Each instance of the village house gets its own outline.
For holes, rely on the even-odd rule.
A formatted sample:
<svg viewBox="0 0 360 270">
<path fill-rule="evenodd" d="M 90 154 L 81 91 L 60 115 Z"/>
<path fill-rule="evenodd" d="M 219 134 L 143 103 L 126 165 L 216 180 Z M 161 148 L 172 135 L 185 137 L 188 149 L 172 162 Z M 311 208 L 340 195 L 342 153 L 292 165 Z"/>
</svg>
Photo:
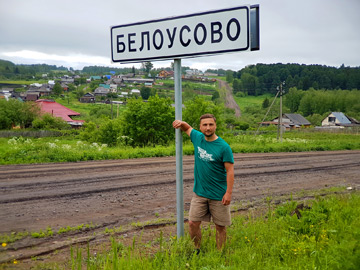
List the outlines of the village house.
<svg viewBox="0 0 360 270">
<path fill-rule="evenodd" d="M 60 79 L 61 81 L 61 83 L 67 84 L 71 84 L 69 83 L 73 84 L 74 82 L 74 78 L 72 78 L 68 76 L 65 76 Z"/>
<path fill-rule="evenodd" d="M 124 77 L 123 80 L 124 83 L 132 83 L 137 84 L 152 83 L 152 84 L 154 83 L 154 79 L 150 79 L 136 78 L 135 77 L 133 78 Z"/>
<path fill-rule="evenodd" d="M 100 86 L 94 90 L 94 95 L 97 96 L 105 96 L 110 92 L 110 88 L 106 88 L 102 86 Z"/>
<path fill-rule="evenodd" d="M 331 112 L 322 122 L 322 127 L 339 128 L 352 127 L 356 126 L 360 126 L 360 121 L 357 120 L 353 118 L 347 116 L 343 113 L 341 112 Z"/>
<path fill-rule="evenodd" d="M 54 117 L 58 117 L 62 119 L 75 128 L 78 127 L 82 126 L 84 122 L 84 120 L 73 120 L 71 117 L 80 115 L 80 113 L 74 111 L 52 100 L 42 99 L 36 101 L 40 108 L 42 113 L 48 113 L 52 115 Z"/>
<path fill-rule="evenodd" d="M 297 129 L 303 127 L 307 128 L 311 126 L 311 123 L 301 115 L 299 114 L 283 114 L 282 116 L 282 120 L 280 124 L 285 130 L 290 130 Z M 274 125 L 278 125 L 279 123 L 279 119 L 278 117 L 270 121 L 267 121 L 260 123 L 265 126 Z"/>
<path fill-rule="evenodd" d="M 52 89 L 52 85 L 48 84 L 43 84 L 33 83 L 35 84 L 31 84 L 25 94 L 24 99 L 24 100 L 29 101 L 34 101 L 43 96 L 47 96 L 51 94 Z M 35 98 L 36 95 L 36 99 Z"/>
<path fill-rule="evenodd" d="M 130 94 L 135 95 L 140 95 L 140 90 L 136 89 L 132 89 L 130 92 Z"/>
<path fill-rule="evenodd" d="M 172 77 L 174 76 L 174 71 L 163 70 L 159 72 L 158 76 L 160 79 Z"/>
<path fill-rule="evenodd" d="M 85 103 L 95 103 L 95 96 L 91 93 L 87 92 L 89 93 L 87 93 L 79 99 L 80 102 Z"/>
</svg>

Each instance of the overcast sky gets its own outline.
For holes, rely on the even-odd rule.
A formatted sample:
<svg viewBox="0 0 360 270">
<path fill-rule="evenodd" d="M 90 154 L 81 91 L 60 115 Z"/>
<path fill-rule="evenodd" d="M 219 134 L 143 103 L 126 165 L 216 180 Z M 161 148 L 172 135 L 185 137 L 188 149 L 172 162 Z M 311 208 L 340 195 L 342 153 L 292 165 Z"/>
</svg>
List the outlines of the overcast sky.
<svg viewBox="0 0 360 270">
<path fill-rule="evenodd" d="M 182 65 L 203 70 L 220 68 L 238 70 L 250 64 L 265 63 L 285 63 L 318 64 L 338 67 L 343 64 L 347 66 L 360 66 L 360 0 L 354 0 L 236 0 L 184 0 L 174 1 L 144 0 L 98 0 L 0 0 L 0 58 L 19 64 L 29 64 L 42 63 L 60 65 L 77 69 L 90 65 L 123 67 L 128 66 L 139 66 L 139 64 L 111 64 L 110 27 L 129 23 L 189 14 L 238 6 L 260 4 L 260 51 L 252 52 L 242 52 L 182 60 Z M 158 61 L 153 63 L 155 67 L 170 67 L 170 61 Z"/>
</svg>

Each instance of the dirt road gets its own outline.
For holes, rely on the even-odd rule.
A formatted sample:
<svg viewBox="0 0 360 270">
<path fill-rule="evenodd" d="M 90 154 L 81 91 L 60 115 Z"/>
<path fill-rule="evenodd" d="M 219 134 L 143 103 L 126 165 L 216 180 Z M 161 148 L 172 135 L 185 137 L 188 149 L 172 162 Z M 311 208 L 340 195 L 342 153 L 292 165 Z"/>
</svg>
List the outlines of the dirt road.
<svg viewBox="0 0 360 270">
<path fill-rule="evenodd" d="M 0 166 L 0 233 L 6 233 L 23 231 L 36 232 L 50 227 L 55 231 L 61 228 L 83 224 L 93 224 L 100 228 L 119 226 L 135 222 L 176 215 L 175 157 L 165 157 L 128 160 L 97 161 L 89 162 Z M 304 190 L 311 190 L 340 185 L 360 188 L 360 151 L 336 151 L 328 152 L 278 153 L 256 154 L 235 154 L 235 182 L 233 194 L 233 203 L 254 201 L 267 196 L 276 196 Z M 184 194 L 185 210 L 188 210 L 193 184 L 193 156 L 184 156 L 183 162 Z M 25 242 L 13 248 L 27 247 Z M 9 258 L 2 251 L 0 257 Z M 58 242 L 62 236 L 57 236 Z"/>
<path fill-rule="evenodd" d="M 218 80 L 219 82 L 219 88 L 225 88 L 226 92 L 225 101 L 225 106 L 228 108 L 234 109 L 235 111 L 235 115 L 236 117 L 240 117 L 241 115 L 241 111 L 239 106 L 234 99 L 232 91 L 232 89 L 228 83 L 222 80 Z"/>
</svg>

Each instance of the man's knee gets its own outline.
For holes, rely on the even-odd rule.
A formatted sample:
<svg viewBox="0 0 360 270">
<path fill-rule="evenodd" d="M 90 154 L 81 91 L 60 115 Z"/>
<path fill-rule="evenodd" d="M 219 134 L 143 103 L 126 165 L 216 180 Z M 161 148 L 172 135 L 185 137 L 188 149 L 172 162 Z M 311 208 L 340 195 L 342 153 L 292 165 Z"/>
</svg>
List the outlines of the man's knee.
<svg viewBox="0 0 360 270">
<path fill-rule="evenodd" d="M 226 232 L 226 226 L 223 226 L 215 224 L 216 230 L 221 233 L 222 232 Z"/>
<path fill-rule="evenodd" d="M 192 229 L 196 229 L 200 227 L 201 221 L 190 221 L 189 219 L 189 225 Z"/>
</svg>

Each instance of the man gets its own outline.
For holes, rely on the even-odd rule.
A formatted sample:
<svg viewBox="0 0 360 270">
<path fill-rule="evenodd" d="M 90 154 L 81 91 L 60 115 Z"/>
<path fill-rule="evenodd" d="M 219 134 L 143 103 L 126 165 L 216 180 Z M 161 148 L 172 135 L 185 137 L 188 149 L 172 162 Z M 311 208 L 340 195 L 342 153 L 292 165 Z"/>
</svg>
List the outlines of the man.
<svg viewBox="0 0 360 270">
<path fill-rule="evenodd" d="M 177 129 L 179 128 L 189 135 L 194 146 L 195 167 L 194 170 L 194 195 L 191 202 L 189 214 L 189 233 L 194 242 L 197 254 L 200 250 L 201 238 L 201 230 L 200 226 L 202 221 L 209 222 L 212 218 L 216 228 L 216 238 L 217 248 L 221 249 L 224 245 L 226 241 L 226 226 L 231 225 L 230 205 L 234 180 L 234 161 L 232 152 L 230 146 L 221 138 L 215 134 L 216 128 L 216 118 L 211 114 L 205 114 L 200 117 L 200 132 L 194 129 L 186 122 L 179 120 L 173 121 L 173 127 Z"/>
</svg>

